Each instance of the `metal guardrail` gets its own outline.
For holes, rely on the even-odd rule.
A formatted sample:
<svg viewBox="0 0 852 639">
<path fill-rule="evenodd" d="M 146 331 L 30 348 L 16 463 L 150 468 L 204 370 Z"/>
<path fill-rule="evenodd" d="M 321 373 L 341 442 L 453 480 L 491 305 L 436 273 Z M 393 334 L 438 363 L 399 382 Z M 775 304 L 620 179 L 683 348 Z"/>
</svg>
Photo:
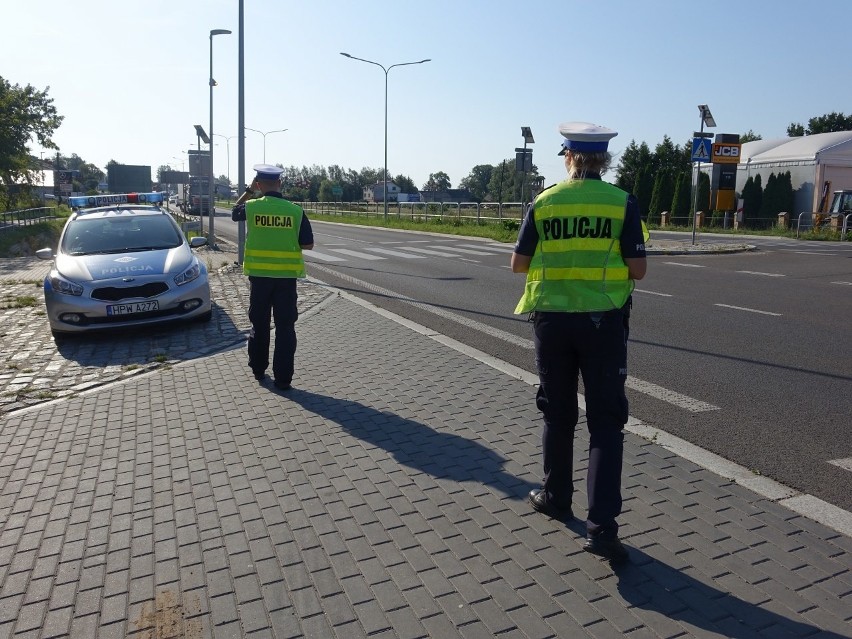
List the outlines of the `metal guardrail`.
<svg viewBox="0 0 852 639">
<path fill-rule="evenodd" d="M 15 211 L 8 211 L 0 213 L 0 229 L 32 225 L 55 218 L 54 207 L 39 207 Z"/>
<path fill-rule="evenodd" d="M 801 230 L 815 230 L 823 227 L 817 227 L 813 220 L 814 212 L 805 212 L 800 213 L 797 217 L 796 232 L 796 238 L 799 239 Z M 845 241 L 847 234 L 850 230 L 850 219 L 852 219 L 852 214 L 848 214 L 842 217 L 842 223 L 839 229 L 835 225 L 832 230 L 835 232 L 839 231 L 839 237 L 835 238 L 839 241 Z M 830 218 L 840 217 L 841 214 L 823 214 L 822 215 L 826 215 Z M 808 221 L 803 225 L 803 218 Z"/>
<path fill-rule="evenodd" d="M 528 204 L 519 202 L 491 203 L 463 202 L 397 202 L 389 205 L 389 214 L 399 218 L 407 218 L 413 220 L 450 219 L 477 223 L 492 222 L 500 223 L 504 220 L 522 221 Z M 294 202 L 307 211 L 327 215 L 378 217 L 383 217 L 383 203 L 362 201 L 356 202 L 344 202 Z"/>
</svg>

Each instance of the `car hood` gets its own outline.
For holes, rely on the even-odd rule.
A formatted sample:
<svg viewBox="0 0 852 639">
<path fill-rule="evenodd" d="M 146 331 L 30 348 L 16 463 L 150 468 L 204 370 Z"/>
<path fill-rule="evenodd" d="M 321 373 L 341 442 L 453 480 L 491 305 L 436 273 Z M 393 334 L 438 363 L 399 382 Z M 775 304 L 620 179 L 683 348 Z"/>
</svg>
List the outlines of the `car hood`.
<svg viewBox="0 0 852 639">
<path fill-rule="evenodd" d="M 177 274 L 188 268 L 195 258 L 186 244 L 172 249 L 142 251 L 118 254 L 102 254 L 79 256 L 61 254 L 55 257 L 55 268 L 63 276 L 76 281 L 95 281 L 126 277 L 145 277 L 161 275 L 169 273 Z"/>
</svg>

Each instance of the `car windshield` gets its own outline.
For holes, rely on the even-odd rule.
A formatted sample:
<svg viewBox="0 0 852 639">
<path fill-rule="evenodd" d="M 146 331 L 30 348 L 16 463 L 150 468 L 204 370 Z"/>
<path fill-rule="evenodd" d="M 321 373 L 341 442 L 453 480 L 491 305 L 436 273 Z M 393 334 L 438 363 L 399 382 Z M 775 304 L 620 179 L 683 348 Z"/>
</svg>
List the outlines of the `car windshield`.
<svg viewBox="0 0 852 639">
<path fill-rule="evenodd" d="M 63 252 L 73 255 L 116 253 L 170 249 L 181 245 L 183 237 L 167 215 L 155 215 L 123 216 L 90 218 L 81 217 L 69 223 L 64 235 L 62 245 Z"/>
</svg>

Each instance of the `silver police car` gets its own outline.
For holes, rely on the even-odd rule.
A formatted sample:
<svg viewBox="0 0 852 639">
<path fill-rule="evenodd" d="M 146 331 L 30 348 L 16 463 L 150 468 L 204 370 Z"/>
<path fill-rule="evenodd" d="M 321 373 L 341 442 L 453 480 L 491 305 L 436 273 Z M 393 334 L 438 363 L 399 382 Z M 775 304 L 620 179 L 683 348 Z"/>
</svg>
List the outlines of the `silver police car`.
<svg viewBox="0 0 852 639">
<path fill-rule="evenodd" d="M 206 238 L 196 236 L 188 242 L 176 221 L 161 207 L 164 197 L 163 193 L 134 193 L 99 196 L 70 197 L 68 202 L 74 210 L 63 229 L 56 254 L 51 248 L 40 249 L 36 254 L 40 259 L 53 260 L 53 267 L 43 282 L 48 321 L 55 337 L 65 334 L 178 320 L 208 321 L 212 314 L 211 299 L 207 268 L 190 250 L 206 244 Z"/>
</svg>

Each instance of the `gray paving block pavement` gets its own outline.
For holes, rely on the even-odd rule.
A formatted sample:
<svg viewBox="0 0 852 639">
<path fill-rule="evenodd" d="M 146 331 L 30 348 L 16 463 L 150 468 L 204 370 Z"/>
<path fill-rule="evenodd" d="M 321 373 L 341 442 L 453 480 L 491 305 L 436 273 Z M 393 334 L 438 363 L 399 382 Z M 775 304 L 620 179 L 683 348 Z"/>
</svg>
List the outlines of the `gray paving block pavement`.
<svg viewBox="0 0 852 639">
<path fill-rule="evenodd" d="M 252 380 L 242 344 L 245 318 L 239 295 L 222 292 L 241 287 L 241 275 L 226 268 L 212 278 L 220 317 L 211 329 L 201 326 L 145 340 L 171 348 L 167 360 L 133 375 L 121 374 L 134 345 L 110 343 L 110 352 L 84 354 L 94 384 L 50 401 L 7 407 L 0 426 L 0 636 L 117 637 L 613 637 L 852 637 L 852 556 L 849 539 L 633 434 L 627 434 L 623 534 L 633 561 L 618 569 L 582 551 L 583 523 L 560 523 L 529 509 L 525 494 L 540 483 L 540 425 L 532 387 L 330 291 L 309 283 L 300 286 L 305 313 L 296 325 L 299 341 L 294 389 L 284 393 Z M 577 432 L 575 513 L 583 515 L 587 436 L 581 425 Z M 94 370 L 111 367 L 120 372 L 108 377 Z M 52 360 L 44 342 L 44 369 Z M 200 339 L 207 352 L 191 348 Z"/>
</svg>

